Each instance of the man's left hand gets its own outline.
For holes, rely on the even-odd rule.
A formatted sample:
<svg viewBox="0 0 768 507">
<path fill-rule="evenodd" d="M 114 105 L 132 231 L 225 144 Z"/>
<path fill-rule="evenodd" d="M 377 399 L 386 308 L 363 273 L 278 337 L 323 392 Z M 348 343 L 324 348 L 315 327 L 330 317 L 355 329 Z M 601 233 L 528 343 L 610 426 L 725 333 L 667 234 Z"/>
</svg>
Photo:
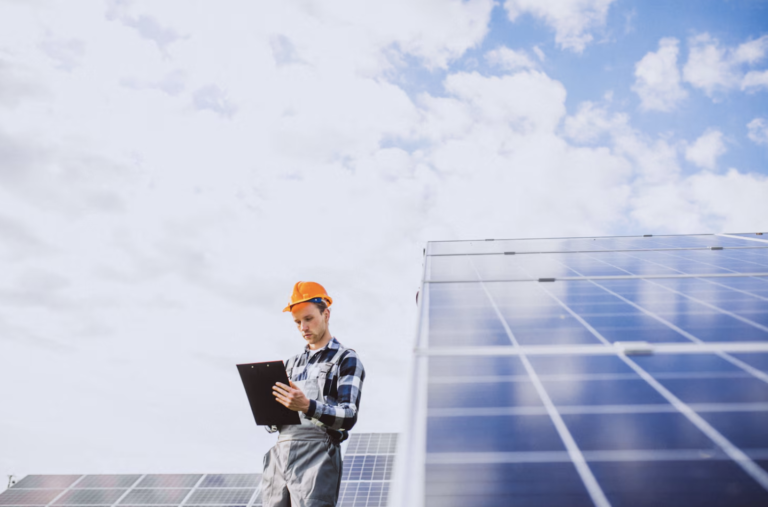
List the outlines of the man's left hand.
<svg viewBox="0 0 768 507">
<path fill-rule="evenodd" d="M 290 386 L 277 382 L 273 388 L 273 393 L 277 401 L 291 410 L 305 412 L 309 409 L 310 405 L 309 400 L 299 388 L 290 380 Z"/>
</svg>

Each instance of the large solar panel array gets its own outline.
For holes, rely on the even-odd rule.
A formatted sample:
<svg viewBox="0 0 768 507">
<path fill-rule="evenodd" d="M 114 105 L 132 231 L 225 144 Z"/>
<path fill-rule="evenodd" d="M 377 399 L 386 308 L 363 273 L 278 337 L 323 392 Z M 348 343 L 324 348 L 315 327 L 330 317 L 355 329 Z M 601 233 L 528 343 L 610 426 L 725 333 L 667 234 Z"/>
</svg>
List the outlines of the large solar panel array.
<svg viewBox="0 0 768 507">
<path fill-rule="evenodd" d="M 0 506 L 5 507 L 255 507 L 261 506 L 261 474 L 131 474 L 125 475 L 29 475 L 17 482 L 14 486 L 0 494 Z M 397 435 L 390 433 L 353 433 L 342 447 L 344 455 L 343 473 L 338 505 L 342 507 L 383 507 L 387 505 Z"/>
<path fill-rule="evenodd" d="M 403 437 L 392 504 L 417 507 L 587 505 L 711 506 L 768 505 L 768 243 L 766 235 L 740 234 L 429 242 L 425 255 L 409 432 Z"/>
</svg>

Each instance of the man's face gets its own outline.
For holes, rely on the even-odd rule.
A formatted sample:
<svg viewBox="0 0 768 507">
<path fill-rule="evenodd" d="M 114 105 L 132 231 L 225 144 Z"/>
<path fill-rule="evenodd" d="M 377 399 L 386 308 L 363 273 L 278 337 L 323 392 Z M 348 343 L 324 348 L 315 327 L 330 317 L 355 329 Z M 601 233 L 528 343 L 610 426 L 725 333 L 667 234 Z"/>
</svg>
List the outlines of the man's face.
<svg viewBox="0 0 768 507">
<path fill-rule="evenodd" d="M 292 314 L 297 327 L 306 341 L 310 346 L 321 341 L 327 332 L 330 313 L 327 309 L 321 314 L 317 306 L 311 303 L 298 304 L 292 308 Z"/>
</svg>

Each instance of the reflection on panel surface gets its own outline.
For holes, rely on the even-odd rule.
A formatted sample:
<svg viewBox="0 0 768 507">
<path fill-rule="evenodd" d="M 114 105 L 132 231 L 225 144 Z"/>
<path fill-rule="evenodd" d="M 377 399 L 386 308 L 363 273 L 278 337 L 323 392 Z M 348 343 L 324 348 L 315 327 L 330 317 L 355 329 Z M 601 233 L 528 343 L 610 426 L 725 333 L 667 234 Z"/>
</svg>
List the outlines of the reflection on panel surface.
<svg viewBox="0 0 768 507">
<path fill-rule="evenodd" d="M 430 242 L 426 250 L 417 356 L 411 426 L 424 430 L 411 436 L 417 448 L 412 473 L 405 474 L 403 491 L 415 491 L 416 505 L 762 505 L 768 500 L 768 242 L 718 235 Z M 414 489 L 410 479 L 424 482 Z"/>
<path fill-rule="evenodd" d="M 449 346 L 508 346 L 513 344 L 513 338 L 522 345 L 565 345 L 606 343 L 617 341 L 679 342 L 746 341 L 768 341 L 768 297 L 761 296 L 768 286 L 768 278 L 702 278 L 693 279 L 643 279 L 558 281 L 551 283 L 529 281 L 484 283 L 484 290 L 475 283 L 443 283 L 430 285 L 429 342 L 432 347 Z"/>
</svg>

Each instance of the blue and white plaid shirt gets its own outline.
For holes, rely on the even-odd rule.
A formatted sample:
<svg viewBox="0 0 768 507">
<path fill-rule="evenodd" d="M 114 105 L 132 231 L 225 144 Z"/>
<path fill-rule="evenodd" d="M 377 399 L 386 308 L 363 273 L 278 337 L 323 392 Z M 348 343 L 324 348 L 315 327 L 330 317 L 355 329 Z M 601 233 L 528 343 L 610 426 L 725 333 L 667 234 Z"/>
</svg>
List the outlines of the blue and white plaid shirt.
<svg viewBox="0 0 768 507">
<path fill-rule="evenodd" d="M 338 363 L 338 368 L 334 368 L 330 371 L 325 384 L 323 393 L 326 403 L 321 403 L 315 400 L 311 400 L 306 416 L 317 420 L 330 429 L 340 431 L 348 431 L 356 424 L 360 402 L 362 386 L 365 376 L 365 371 L 362 363 L 354 350 L 345 349 Z M 330 362 L 342 345 L 333 337 L 328 344 L 317 352 L 310 356 L 310 351 L 307 347 L 302 353 L 289 359 L 285 362 L 286 367 L 293 363 L 290 381 L 299 381 L 317 377 L 321 365 Z"/>
</svg>

